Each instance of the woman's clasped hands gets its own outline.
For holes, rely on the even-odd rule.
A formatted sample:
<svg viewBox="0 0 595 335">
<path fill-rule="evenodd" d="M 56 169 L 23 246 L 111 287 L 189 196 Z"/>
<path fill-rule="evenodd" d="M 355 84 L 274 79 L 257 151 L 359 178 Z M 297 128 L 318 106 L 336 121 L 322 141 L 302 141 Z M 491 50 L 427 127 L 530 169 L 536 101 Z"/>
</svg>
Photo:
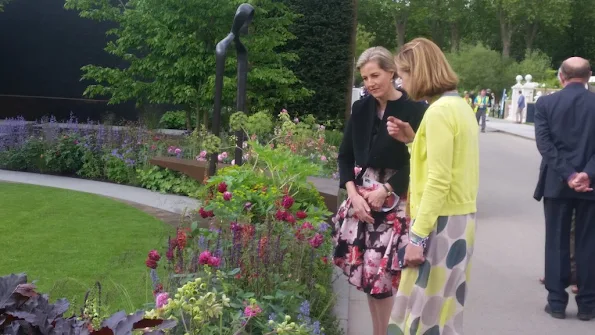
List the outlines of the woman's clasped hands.
<svg viewBox="0 0 595 335">
<path fill-rule="evenodd" d="M 390 136 L 399 141 L 407 144 L 413 141 L 415 137 L 415 133 L 411 126 L 408 122 L 405 122 L 396 118 L 390 115 L 387 120 L 387 129 Z"/>
</svg>

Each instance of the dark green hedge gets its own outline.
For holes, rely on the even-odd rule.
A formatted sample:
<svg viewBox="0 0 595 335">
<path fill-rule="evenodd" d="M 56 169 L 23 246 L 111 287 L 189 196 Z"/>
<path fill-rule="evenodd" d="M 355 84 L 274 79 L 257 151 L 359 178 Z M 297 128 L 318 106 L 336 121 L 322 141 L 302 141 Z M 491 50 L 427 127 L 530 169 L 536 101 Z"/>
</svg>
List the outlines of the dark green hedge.
<svg viewBox="0 0 595 335">
<path fill-rule="evenodd" d="M 350 78 L 350 64 L 353 60 L 349 50 L 350 37 L 354 13 L 352 0 L 283 0 L 294 12 L 302 15 L 291 28 L 292 33 L 296 35 L 296 39 L 289 42 L 287 48 L 297 53 L 300 59 L 292 69 L 304 83 L 305 87 L 315 92 L 311 98 L 295 106 L 287 106 L 290 112 L 302 115 L 313 114 L 319 119 L 334 120 L 343 120 L 346 104 L 346 88 L 347 82 Z"/>
</svg>

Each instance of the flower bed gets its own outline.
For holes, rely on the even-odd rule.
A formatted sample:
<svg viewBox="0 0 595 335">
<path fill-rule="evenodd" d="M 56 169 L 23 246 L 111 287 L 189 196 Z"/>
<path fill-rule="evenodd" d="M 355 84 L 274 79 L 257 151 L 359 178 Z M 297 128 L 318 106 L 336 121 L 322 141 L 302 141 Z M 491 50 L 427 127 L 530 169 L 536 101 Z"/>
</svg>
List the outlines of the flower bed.
<svg viewBox="0 0 595 335">
<path fill-rule="evenodd" d="M 199 209 L 199 215 L 210 221 L 210 228 L 200 228 L 197 223 L 189 223 L 178 229 L 177 235 L 171 239 L 167 249 L 150 251 L 146 263 L 151 270 L 156 298 L 156 308 L 148 313 L 149 317 L 176 318 L 187 333 L 219 334 L 339 334 L 336 321 L 331 311 L 335 300 L 331 285 L 332 267 L 328 260 L 331 252 L 330 228 L 326 221 L 329 214 L 322 199 L 313 185 L 307 182 L 307 176 L 317 172 L 319 167 L 283 149 L 276 149 L 251 143 L 253 154 L 257 159 L 254 165 L 232 166 L 221 170 L 207 182 L 200 195 L 205 205 Z M 160 263 L 169 271 L 162 281 L 157 275 Z M 161 258 L 160 254 L 165 254 L 165 263 Z"/>
<path fill-rule="evenodd" d="M 149 160 L 155 157 L 169 157 L 207 162 L 207 152 L 221 152 L 218 156 L 219 164 L 234 164 L 232 155 L 227 153 L 234 149 L 235 136 L 214 137 L 204 130 L 198 130 L 188 135 L 170 135 L 154 132 L 137 125 L 130 125 L 126 127 L 113 127 L 89 124 L 80 124 L 73 116 L 66 124 L 58 124 L 54 118 L 45 123 L 30 124 L 21 118 L 4 120 L 0 125 L 0 169 L 58 174 L 139 186 L 158 191 L 192 196 L 197 187 L 197 183 L 183 174 L 150 165 Z M 290 120 L 288 112 L 280 113 L 275 123 L 264 111 L 248 117 L 236 114 L 230 130 L 244 129 L 253 140 L 278 148 L 283 148 L 303 157 L 321 167 L 317 176 L 336 176 L 336 147 L 327 143 L 324 127 L 315 123 L 313 118 L 307 118 L 303 121 Z M 246 161 L 252 161 L 250 148 L 244 146 L 244 157 Z"/>
</svg>

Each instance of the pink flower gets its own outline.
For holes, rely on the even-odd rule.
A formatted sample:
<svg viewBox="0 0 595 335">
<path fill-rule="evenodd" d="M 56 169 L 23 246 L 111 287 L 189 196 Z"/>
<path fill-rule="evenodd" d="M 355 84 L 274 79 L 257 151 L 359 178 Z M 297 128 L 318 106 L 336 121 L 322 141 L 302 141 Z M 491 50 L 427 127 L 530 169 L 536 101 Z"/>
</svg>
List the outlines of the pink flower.
<svg viewBox="0 0 595 335">
<path fill-rule="evenodd" d="M 207 154 L 208 153 L 204 150 L 200 152 L 199 157 L 202 158 L 206 158 Z"/>
<path fill-rule="evenodd" d="M 227 152 L 223 152 L 222 154 L 221 152 L 221 155 L 223 158 L 224 159 L 228 158 L 228 153 Z"/>
<path fill-rule="evenodd" d="M 324 155 L 323 155 L 320 157 L 321 161 L 326 162 L 327 161 L 327 157 Z"/>
<path fill-rule="evenodd" d="M 182 150 L 180 148 L 176 148 L 174 152 L 176 153 L 174 154 L 181 154 Z"/>
<path fill-rule="evenodd" d="M 164 293 L 159 293 L 156 298 L 156 308 L 161 308 L 167 304 L 169 297 L 168 293 L 166 292 Z"/>
<path fill-rule="evenodd" d="M 217 188 L 219 193 L 225 193 L 227 190 L 227 184 L 225 182 L 221 182 L 218 186 Z"/>
<path fill-rule="evenodd" d="M 319 128 L 319 130 L 322 130 L 320 131 L 325 130 L 325 126 L 324 125 L 320 125 Z"/>
<path fill-rule="evenodd" d="M 317 248 L 321 246 L 324 240 L 324 236 L 319 233 L 318 233 L 308 241 L 313 248 Z"/>
<path fill-rule="evenodd" d="M 212 266 L 213 267 L 218 267 L 220 264 L 220 258 L 213 256 L 211 256 L 208 260 L 208 265 Z"/>
<path fill-rule="evenodd" d="M 262 310 L 258 305 L 254 305 L 252 306 L 246 306 L 245 310 L 244 311 L 244 315 L 247 317 L 254 317 L 258 315 L 262 312 Z"/>
<path fill-rule="evenodd" d="M 223 193 L 223 199 L 226 201 L 230 201 L 232 198 L 232 193 L 226 191 L 226 192 Z"/>
<path fill-rule="evenodd" d="M 199 256 L 199 264 L 204 265 L 205 265 L 209 264 L 210 258 L 211 260 L 212 255 L 208 250 L 204 250 Z"/>
<path fill-rule="evenodd" d="M 223 162 L 223 157 L 220 153 L 217 157 L 218 157 L 218 161 L 221 162 Z"/>
<path fill-rule="evenodd" d="M 174 251 L 171 247 L 166 253 L 166 256 L 169 261 L 172 261 L 174 257 Z"/>
<path fill-rule="evenodd" d="M 199 215 L 203 218 L 208 218 L 209 216 L 208 210 L 207 212 L 202 206 L 199 210 Z"/>
<path fill-rule="evenodd" d="M 285 109 L 282 109 L 281 113 L 283 114 L 287 114 L 289 112 Z"/>
<path fill-rule="evenodd" d="M 170 146 L 168 149 L 168 153 L 174 153 L 176 148 L 174 146 Z"/>
<path fill-rule="evenodd" d="M 235 165 L 235 159 L 231 161 L 231 165 Z"/>
<path fill-rule="evenodd" d="M 293 206 L 294 202 L 294 199 L 290 196 L 286 195 L 285 197 L 284 195 L 282 202 L 282 206 L 287 209 L 289 209 Z"/>
<path fill-rule="evenodd" d="M 153 259 L 151 260 L 159 261 L 161 257 L 158 252 L 157 250 L 151 250 L 148 255 L 148 258 Z"/>
</svg>

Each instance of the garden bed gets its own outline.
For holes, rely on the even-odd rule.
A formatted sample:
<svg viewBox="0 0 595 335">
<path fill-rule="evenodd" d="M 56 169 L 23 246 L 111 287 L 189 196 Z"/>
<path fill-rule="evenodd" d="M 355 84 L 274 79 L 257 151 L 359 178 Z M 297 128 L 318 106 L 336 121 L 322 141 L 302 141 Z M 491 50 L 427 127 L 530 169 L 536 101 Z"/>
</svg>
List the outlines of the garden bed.
<svg viewBox="0 0 595 335">
<path fill-rule="evenodd" d="M 181 159 L 173 157 L 154 157 L 149 160 L 150 163 L 157 166 L 182 173 L 198 181 L 203 181 L 207 175 L 208 165 L 206 161 L 200 161 L 185 159 Z M 338 181 L 334 179 L 317 177 L 309 177 L 308 180 L 313 183 L 320 194 L 324 199 L 325 204 L 329 211 L 336 212 L 338 205 L 338 196 L 339 192 Z M 218 164 L 216 168 L 221 169 L 230 166 L 229 164 Z"/>
</svg>

